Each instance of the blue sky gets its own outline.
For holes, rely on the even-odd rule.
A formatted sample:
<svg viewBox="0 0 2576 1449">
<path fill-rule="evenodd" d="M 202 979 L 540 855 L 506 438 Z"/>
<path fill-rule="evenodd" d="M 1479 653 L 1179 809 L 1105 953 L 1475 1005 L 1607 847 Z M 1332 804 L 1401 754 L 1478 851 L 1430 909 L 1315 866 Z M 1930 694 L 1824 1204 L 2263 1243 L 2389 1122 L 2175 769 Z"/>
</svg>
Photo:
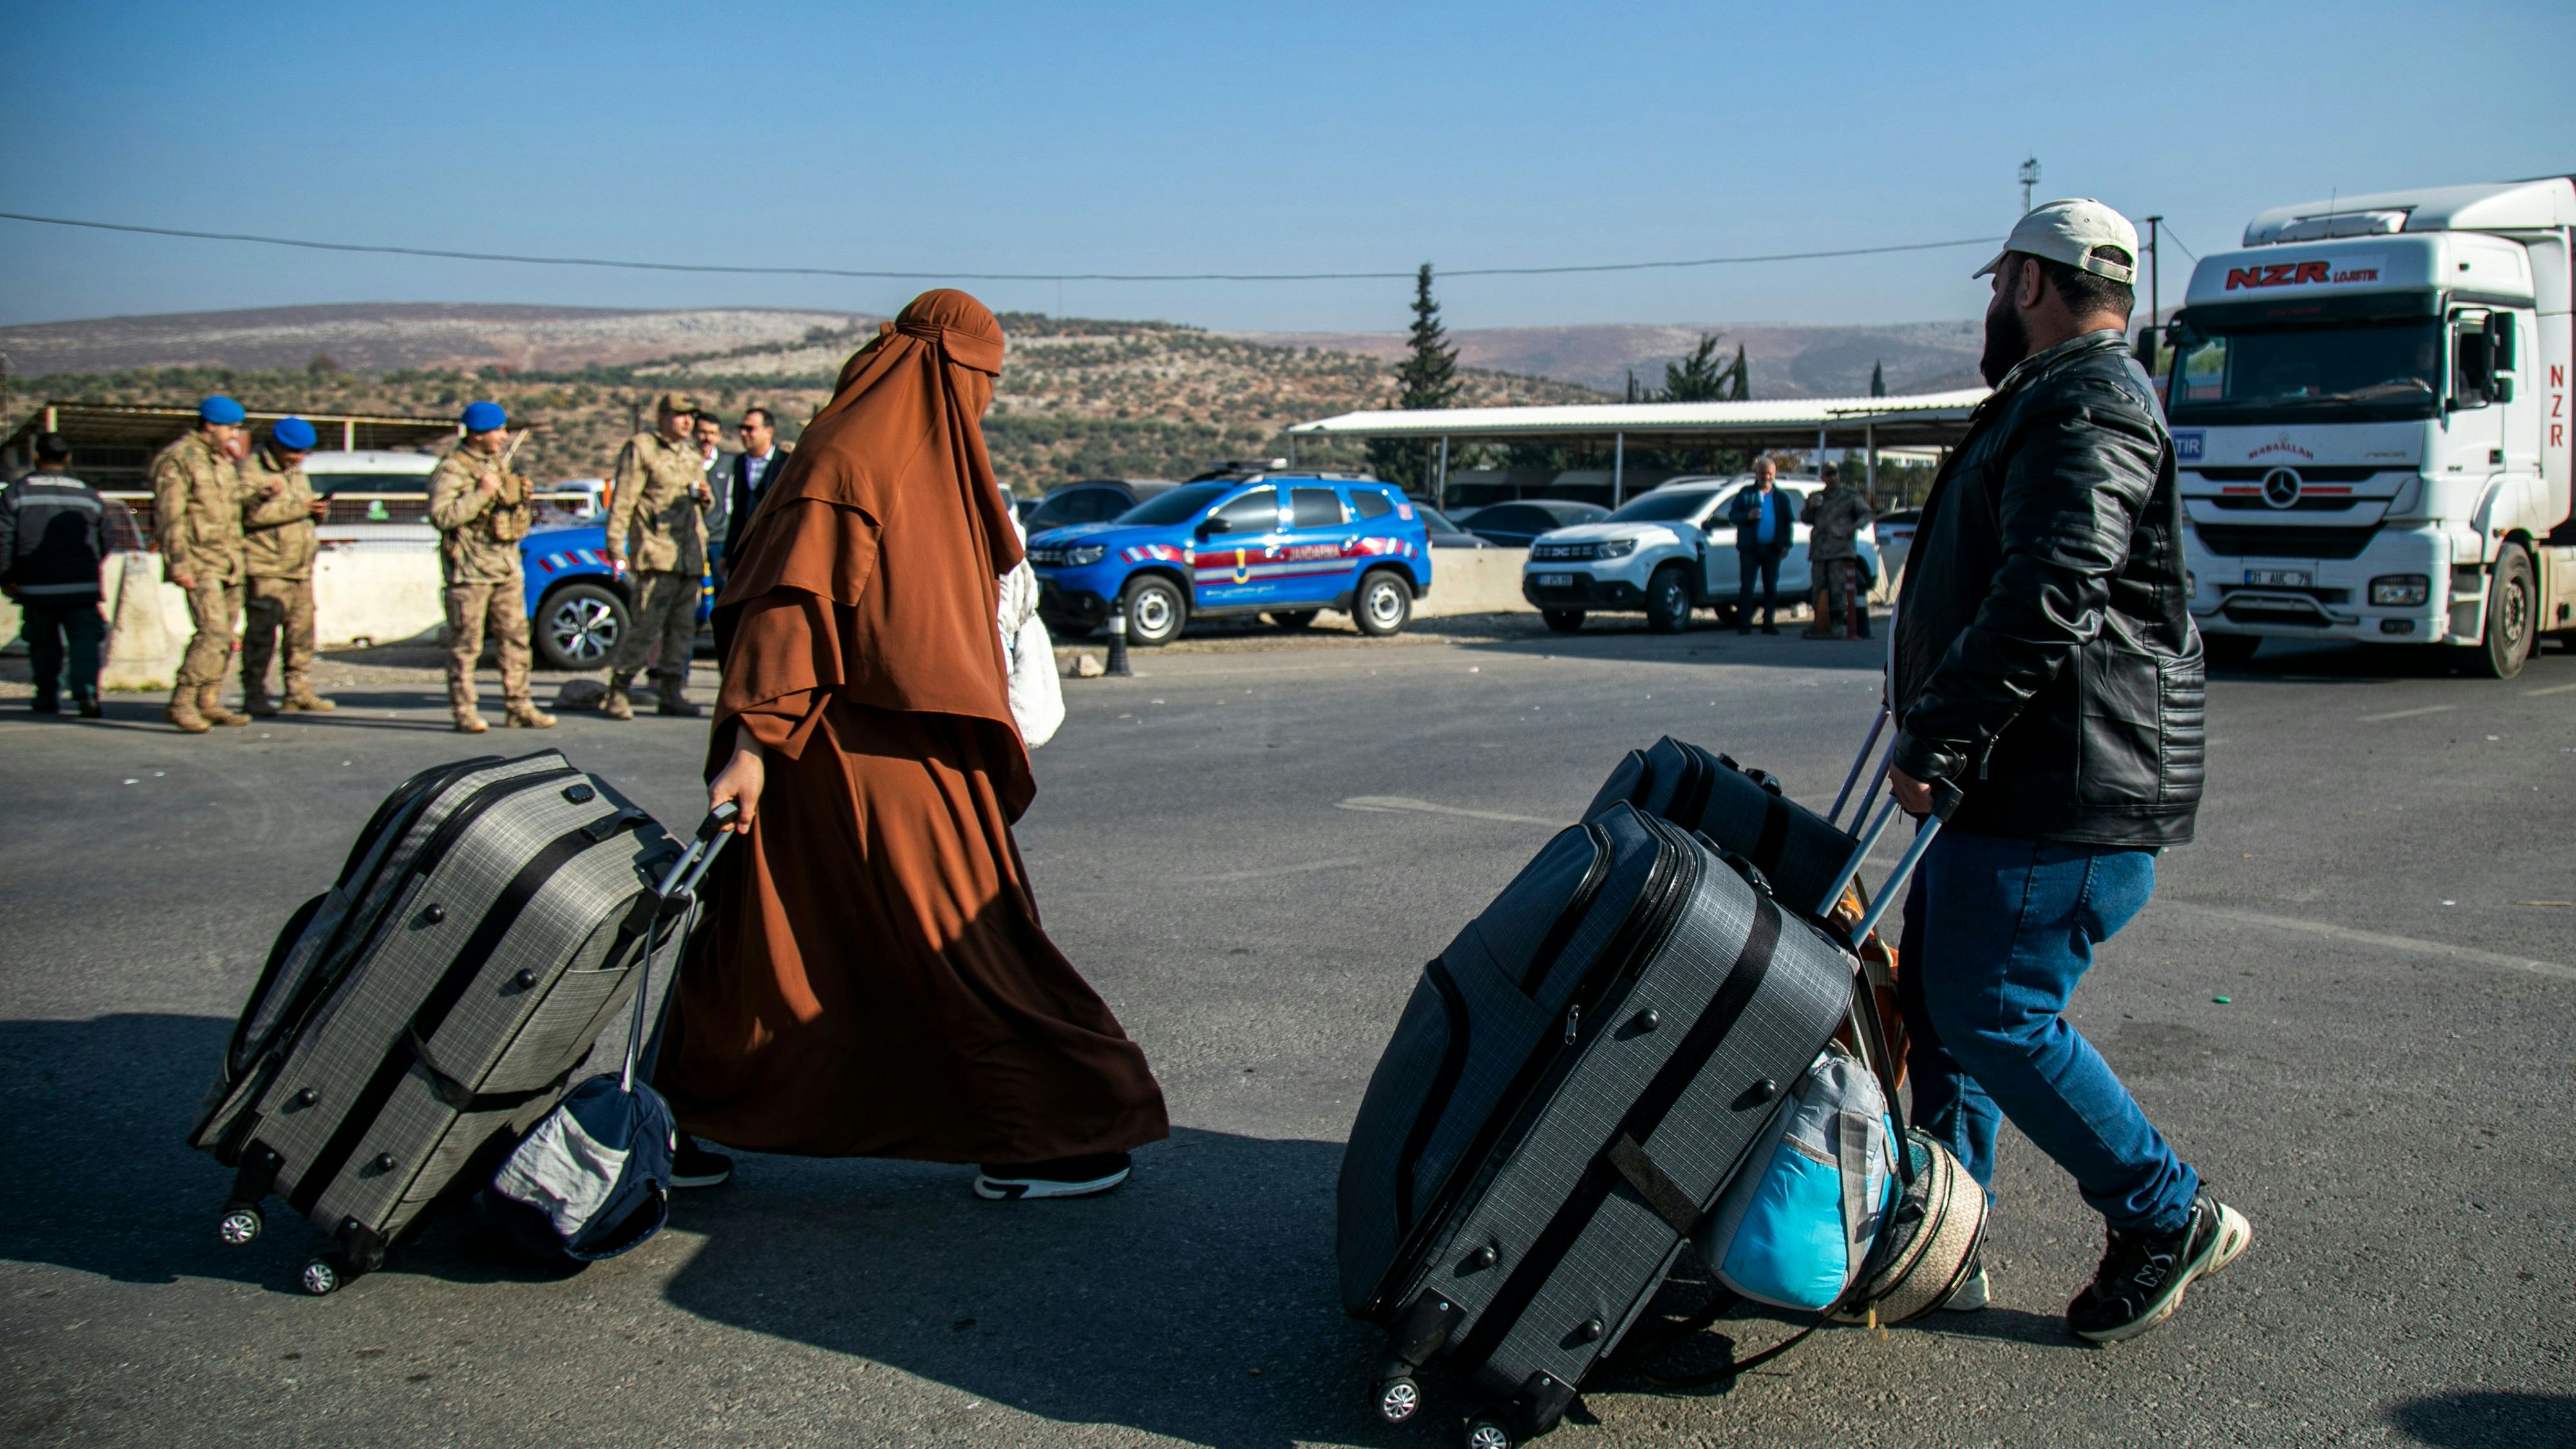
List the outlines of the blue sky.
<svg viewBox="0 0 2576 1449">
<path fill-rule="evenodd" d="M 14 8 L 11 81 L 0 92 L 0 209 L 132 222 L 454 248 L 688 261 L 975 271 L 1368 270 L 1660 259 L 2000 235 L 2020 208 L 2015 165 L 2036 153 L 2046 196 L 2092 193 L 2134 215 L 2161 210 L 2193 249 L 2228 246 L 2255 209 L 2312 196 L 2576 170 L 2576 5 L 2191 5 L 1246 5 L 460 4 L 439 7 L 45 3 Z M 322 254 L 0 224 L 0 322 L 371 299 L 649 307 L 748 304 L 890 311 L 923 283 L 645 274 Z M 1591 277 L 1456 279 L 1440 289 L 1452 325 L 1715 321 L 1865 322 L 1966 317 L 1982 305 L 1975 248 L 1910 256 Z M 1396 328 L 1404 322 L 1404 282 L 1111 284 L 979 283 L 994 306 L 1251 329 Z M 2164 291 L 2178 295 L 2189 261 L 2172 251 Z"/>
</svg>

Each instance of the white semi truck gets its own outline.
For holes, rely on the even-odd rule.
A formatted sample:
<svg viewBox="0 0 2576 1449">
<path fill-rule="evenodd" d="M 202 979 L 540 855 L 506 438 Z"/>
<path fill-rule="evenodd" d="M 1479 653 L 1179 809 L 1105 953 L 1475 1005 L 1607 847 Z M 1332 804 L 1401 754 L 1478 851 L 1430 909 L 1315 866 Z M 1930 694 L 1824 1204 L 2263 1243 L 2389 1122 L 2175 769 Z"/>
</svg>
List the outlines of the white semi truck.
<svg viewBox="0 0 2576 1449">
<path fill-rule="evenodd" d="M 2571 416 L 2571 229 L 2576 229 L 2576 179 L 2547 179 L 2340 198 L 2265 211 L 2247 226 L 2241 250 L 2201 258 L 2167 338 L 2174 354 L 2167 383 L 2196 616 L 2213 662 L 2244 662 L 2266 636 L 2451 646 L 2473 671 L 2500 678 L 2517 674 L 2541 637 L 2576 631 L 2576 523 L 2571 523 L 2571 474 L 2576 474 L 2576 416 Z"/>
</svg>

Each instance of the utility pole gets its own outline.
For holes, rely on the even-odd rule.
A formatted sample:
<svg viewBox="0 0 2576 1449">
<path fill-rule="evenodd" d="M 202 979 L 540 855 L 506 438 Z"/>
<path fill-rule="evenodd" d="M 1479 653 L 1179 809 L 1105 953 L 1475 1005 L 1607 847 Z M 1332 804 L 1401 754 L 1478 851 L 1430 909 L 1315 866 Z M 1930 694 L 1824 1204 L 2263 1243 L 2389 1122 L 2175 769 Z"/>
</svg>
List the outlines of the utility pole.
<svg viewBox="0 0 2576 1449">
<path fill-rule="evenodd" d="M 2160 255 L 2159 248 L 2161 215 L 2151 215 L 2147 218 L 2150 228 L 2150 238 L 2147 249 L 2149 262 L 2151 302 L 2149 323 L 2151 327 L 2157 326 L 2160 315 Z"/>
<path fill-rule="evenodd" d="M 2033 155 L 2025 159 L 2019 169 L 2019 181 L 2024 194 L 2024 214 L 2032 209 L 2033 190 L 2041 175 L 2041 167 Z"/>
</svg>

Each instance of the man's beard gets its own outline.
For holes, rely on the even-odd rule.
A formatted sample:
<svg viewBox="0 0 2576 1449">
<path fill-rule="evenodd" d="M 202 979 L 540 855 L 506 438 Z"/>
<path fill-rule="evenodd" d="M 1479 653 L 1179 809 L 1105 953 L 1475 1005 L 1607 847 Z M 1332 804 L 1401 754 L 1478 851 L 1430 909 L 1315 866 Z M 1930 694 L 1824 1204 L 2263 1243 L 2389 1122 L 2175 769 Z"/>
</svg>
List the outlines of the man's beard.
<svg viewBox="0 0 2576 1449">
<path fill-rule="evenodd" d="M 2006 374 L 2029 354 L 2030 339 L 2027 327 L 2019 312 L 2005 297 L 1999 295 L 1987 311 L 1985 319 L 1986 339 L 1980 362 L 1980 373 L 1990 387 L 1998 386 Z"/>
</svg>

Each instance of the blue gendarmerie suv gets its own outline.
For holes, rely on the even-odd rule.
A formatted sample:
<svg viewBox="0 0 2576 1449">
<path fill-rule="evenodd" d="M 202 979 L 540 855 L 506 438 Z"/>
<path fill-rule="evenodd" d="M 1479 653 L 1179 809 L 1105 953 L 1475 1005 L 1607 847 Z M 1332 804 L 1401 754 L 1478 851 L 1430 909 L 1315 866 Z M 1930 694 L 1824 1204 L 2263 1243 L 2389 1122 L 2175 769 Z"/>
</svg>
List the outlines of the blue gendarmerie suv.
<svg viewBox="0 0 2576 1449">
<path fill-rule="evenodd" d="M 1028 553 L 1042 587 L 1041 609 L 1052 630 L 1079 637 L 1100 626 L 1123 601 L 1130 642 L 1158 646 L 1178 636 L 1191 617 L 1266 614 L 1282 629 L 1304 629 L 1324 608 L 1348 613 L 1363 634 L 1382 636 L 1400 632 L 1433 579 L 1425 521 L 1397 487 L 1362 475 L 1262 470 L 1202 479 L 1154 496 L 1114 520 L 1046 530 L 1031 538 Z"/>
</svg>

